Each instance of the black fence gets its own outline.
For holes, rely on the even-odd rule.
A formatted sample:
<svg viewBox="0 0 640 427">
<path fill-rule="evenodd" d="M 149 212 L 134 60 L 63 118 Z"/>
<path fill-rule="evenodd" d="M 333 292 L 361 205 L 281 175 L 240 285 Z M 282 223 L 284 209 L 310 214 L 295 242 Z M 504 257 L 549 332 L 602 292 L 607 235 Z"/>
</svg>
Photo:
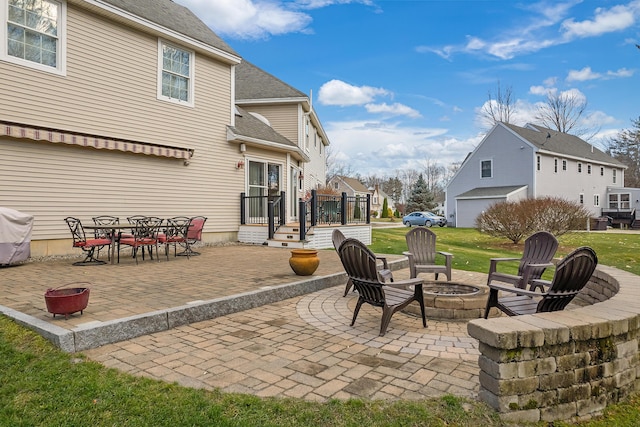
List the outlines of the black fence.
<svg viewBox="0 0 640 427">
<path fill-rule="evenodd" d="M 312 226 L 322 225 L 370 224 L 370 195 L 356 196 L 348 196 L 343 192 L 341 196 L 322 194 L 318 194 L 316 190 L 311 190 L 311 197 L 307 200 L 299 199 L 300 240 L 305 240 L 306 234 Z M 241 192 L 241 225 L 252 224 L 269 226 L 269 239 L 273 238 L 276 230 L 286 222 L 286 195 L 284 191 L 277 196 L 248 196 Z"/>
</svg>

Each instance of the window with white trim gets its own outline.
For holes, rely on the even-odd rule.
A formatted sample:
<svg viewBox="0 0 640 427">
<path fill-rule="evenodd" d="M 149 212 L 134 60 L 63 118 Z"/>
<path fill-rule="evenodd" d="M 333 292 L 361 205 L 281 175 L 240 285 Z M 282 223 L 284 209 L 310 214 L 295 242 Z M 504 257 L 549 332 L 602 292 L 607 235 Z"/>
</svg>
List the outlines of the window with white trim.
<svg viewBox="0 0 640 427">
<path fill-rule="evenodd" d="M 565 171 L 567 170 L 567 161 L 568 160 L 564 159 L 562 161 L 562 170 Z"/>
<path fill-rule="evenodd" d="M 580 193 L 579 196 L 579 204 L 583 205 L 584 203 L 584 194 Z"/>
<path fill-rule="evenodd" d="M 626 210 L 630 209 L 631 204 L 630 202 L 631 198 L 630 197 L 630 193 L 620 193 L 618 194 L 609 194 L 609 209 L 619 209 Z"/>
<path fill-rule="evenodd" d="M 554 173 L 557 173 L 558 171 L 558 159 L 556 158 L 554 158 Z"/>
<path fill-rule="evenodd" d="M 587 164 L 587 174 L 591 174 L 592 170 L 592 166 L 591 164 Z"/>
<path fill-rule="evenodd" d="M 600 176 L 604 176 L 604 167 L 600 167 Z"/>
<path fill-rule="evenodd" d="M 540 171 L 541 169 L 541 156 L 538 155 L 536 158 L 536 167 L 537 171 Z"/>
<path fill-rule="evenodd" d="M 483 160 L 479 163 L 481 163 L 481 178 L 491 178 L 492 176 L 492 160 Z"/>
<path fill-rule="evenodd" d="M 49 0 L 10 0 L 0 2 L 0 19 L 2 23 L 2 30 L 0 34 L 0 40 L 5 40 L 1 43 L 0 52 L 0 59 L 40 70 L 64 75 L 66 71 L 66 60 L 65 55 L 66 43 L 65 36 L 66 14 L 66 2 Z"/>
<path fill-rule="evenodd" d="M 593 203 L 595 208 L 600 206 L 600 201 L 599 194 L 594 194 Z"/>
<path fill-rule="evenodd" d="M 578 162 L 577 165 L 577 169 L 578 173 L 582 173 L 582 163 Z"/>
<path fill-rule="evenodd" d="M 617 176 L 616 172 L 618 171 L 616 169 L 612 169 L 612 174 L 613 172 L 612 178 L 613 176 L 613 181 L 614 185 L 616 182 Z"/>
<path fill-rule="evenodd" d="M 158 94 L 158 99 L 193 106 L 194 53 L 163 41 L 159 39 Z"/>
</svg>

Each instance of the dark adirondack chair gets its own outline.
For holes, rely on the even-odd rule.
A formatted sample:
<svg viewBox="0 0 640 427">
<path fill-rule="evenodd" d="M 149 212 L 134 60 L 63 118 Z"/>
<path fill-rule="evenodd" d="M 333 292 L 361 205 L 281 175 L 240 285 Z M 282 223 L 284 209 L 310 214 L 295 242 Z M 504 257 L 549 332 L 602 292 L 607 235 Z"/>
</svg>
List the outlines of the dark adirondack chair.
<svg viewBox="0 0 640 427">
<path fill-rule="evenodd" d="M 347 238 L 339 247 L 339 255 L 342 263 L 359 296 L 354 312 L 351 326 L 354 325 L 361 306 L 365 303 L 382 308 L 382 318 L 379 336 L 384 336 L 393 314 L 407 306 L 415 300 L 420 304 L 423 324 L 426 328 L 426 318 L 423 291 L 423 279 L 410 279 L 388 283 L 383 283 L 379 276 L 375 254 L 368 249 L 363 243 L 355 239 Z"/>
<path fill-rule="evenodd" d="M 510 316 L 563 310 L 583 288 L 589 281 L 597 265 L 597 257 L 592 248 L 582 246 L 566 256 L 557 266 L 552 281 L 546 281 L 539 279 L 534 281 L 534 285 L 540 286 L 544 291 L 540 292 L 518 288 L 506 285 L 494 284 L 489 284 L 490 291 L 485 312 L 485 319 L 487 318 L 491 307 L 496 307 Z M 499 297 L 499 291 L 510 294 L 510 296 Z"/>
<path fill-rule="evenodd" d="M 525 289 L 533 281 L 540 279 L 546 268 L 553 266 L 551 262 L 558 247 L 558 240 L 550 233 L 543 230 L 532 235 L 525 240 L 523 254 L 521 258 L 491 258 L 487 284 L 497 281 L 511 284 L 518 288 Z M 497 271 L 497 263 L 519 261 L 518 274 L 514 275 Z"/>
<path fill-rule="evenodd" d="M 434 232 L 424 227 L 416 227 L 408 232 L 405 236 L 408 250 L 402 253 L 409 259 L 410 278 L 414 278 L 421 273 L 435 273 L 435 278 L 437 281 L 439 273 L 443 273 L 447 277 L 447 281 L 451 281 L 451 270 L 452 254 L 447 252 L 440 251 L 436 251 L 436 236 Z M 438 254 L 444 256 L 444 264 L 436 264 L 436 258 Z"/>
<path fill-rule="evenodd" d="M 380 261 L 378 264 L 378 273 L 384 283 L 388 281 L 393 282 L 393 276 L 388 264 L 386 257 L 376 256 L 376 259 Z M 339 229 L 335 229 L 332 233 L 332 243 L 337 253 L 340 246 L 344 241 L 346 237 Z M 344 296 L 346 296 L 353 285 L 351 279 L 348 279 L 346 286 Z"/>
</svg>

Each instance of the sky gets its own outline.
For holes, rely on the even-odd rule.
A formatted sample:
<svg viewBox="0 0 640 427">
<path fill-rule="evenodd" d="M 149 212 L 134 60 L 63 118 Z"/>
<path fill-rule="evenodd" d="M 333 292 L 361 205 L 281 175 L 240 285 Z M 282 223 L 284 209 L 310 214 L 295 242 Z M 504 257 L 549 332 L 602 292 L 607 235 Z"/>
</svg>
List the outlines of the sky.
<svg viewBox="0 0 640 427">
<path fill-rule="evenodd" d="M 571 0 L 565 1 L 461 0 L 174 0 L 190 9 L 243 58 L 311 97 L 314 108 L 330 141 L 330 153 L 338 163 L 363 176 L 390 177 L 405 169 L 421 170 L 426 164 L 445 166 L 462 161 L 477 145 L 490 128 L 480 113 L 490 94 L 495 100 L 498 84 L 502 90 L 510 88 L 516 111 L 511 123 L 522 126 L 534 122 L 538 109 L 550 94 L 568 93 L 587 102 L 588 107 L 581 126 L 595 133 L 589 141 L 602 150 L 608 139 L 633 126 L 631 120 L 640 117 L 640 31 L 640 0 Z"/>
</svg>

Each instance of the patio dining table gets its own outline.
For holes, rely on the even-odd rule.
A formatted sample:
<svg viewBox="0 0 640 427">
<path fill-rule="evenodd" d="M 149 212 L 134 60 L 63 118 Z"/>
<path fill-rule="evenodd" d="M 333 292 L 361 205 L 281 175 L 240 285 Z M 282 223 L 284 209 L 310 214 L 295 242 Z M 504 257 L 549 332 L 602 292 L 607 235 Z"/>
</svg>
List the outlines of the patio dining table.
<svg viewBox="0 0 640 427">
<path fill-rule="evenodd" d="M 111 255 L 110 253 L 111 264 L 115 264 L 115 247 L 118 240 L 122 232 L 122 230 L 135 228 L 135 225 L 129 224 L 112 224 L 108 225 L 88 225 L 83 227 L 87 230 L 111 230 Z M 165 225 L 159 225 L 154 228 L 161 228 L 165 227 Z"/>
</svg>

